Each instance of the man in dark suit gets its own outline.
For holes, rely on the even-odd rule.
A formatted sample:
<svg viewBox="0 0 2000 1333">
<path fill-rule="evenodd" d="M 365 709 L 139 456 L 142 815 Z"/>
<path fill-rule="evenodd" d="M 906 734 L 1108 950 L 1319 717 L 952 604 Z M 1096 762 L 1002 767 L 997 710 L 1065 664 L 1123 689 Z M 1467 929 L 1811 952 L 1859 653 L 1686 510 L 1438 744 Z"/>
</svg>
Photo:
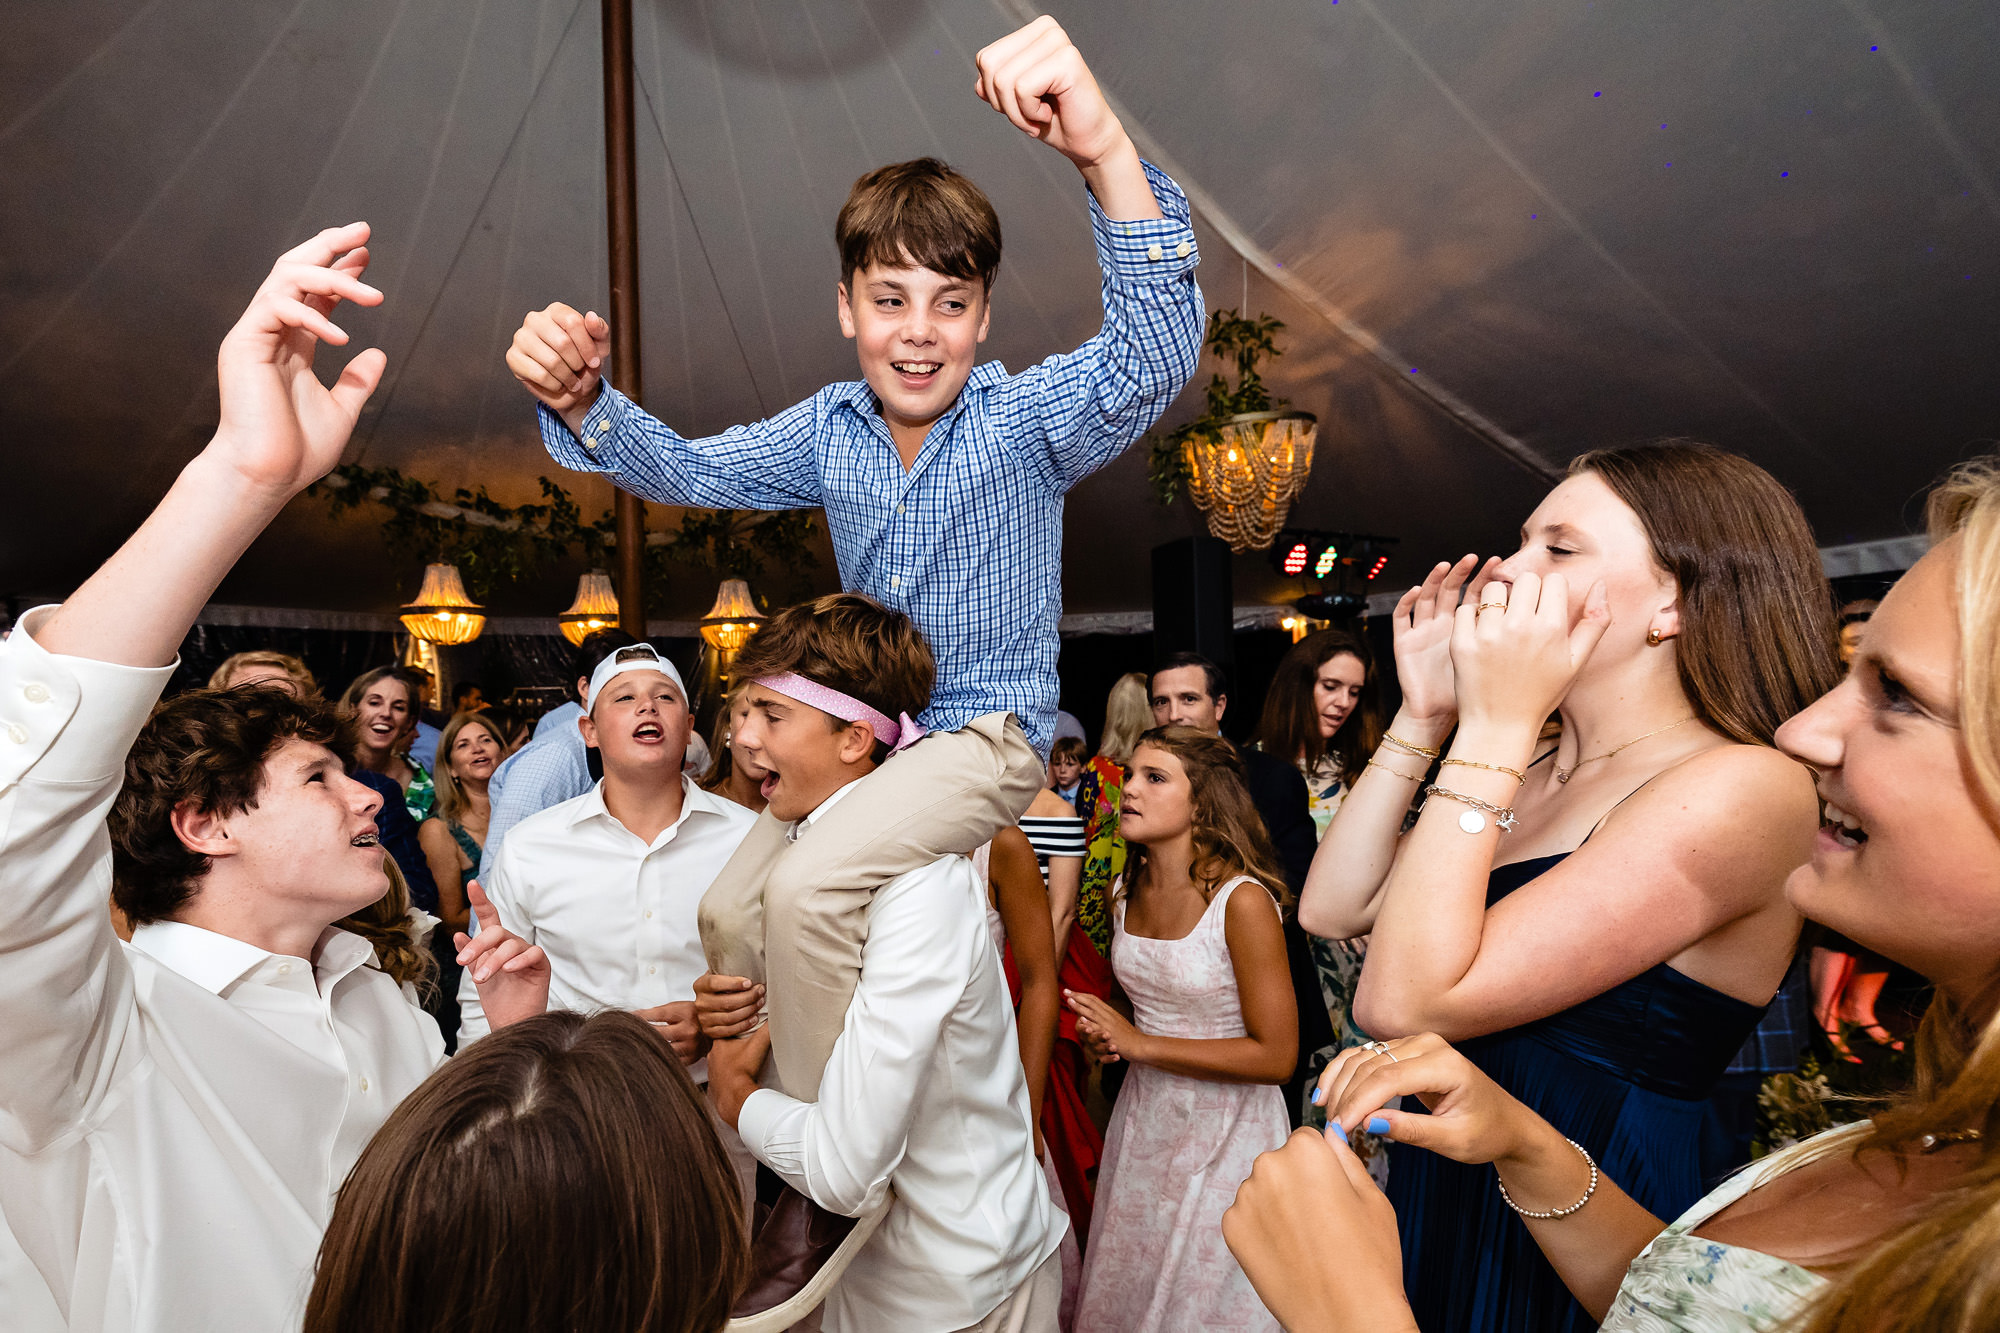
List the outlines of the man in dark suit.
<svg viewBox="0 0 2000 1333">
<path fill-rule="evenodd" d="M 1302 889 L 1317 846 L 1317 830 L 1310 813 L 1307 788 L 1303 776 L 1293 764 L 1249 746 L 1238 746 L 1250 795 L 1280 859 L 1294 900 Z M 1165 658 L 1151 677 L 1150 696 L 1155 725 L 1184 725 L 1217 736 L 1228 705 L 1227 680 L 1221 667 L 1201 655 L 1180 651 Z M 1289 911 L 1284 922 L 1289 967 L 1298 1008 L 1300 1053 L 1313 1052 L 1333 1043 L 1335 1035 L 1306 936 Z M 1305 1070 L 1303 1059 L 1283 1088 L 1288 1115 L 1295 1128 L 1301 1120 Z"/>
</svg>

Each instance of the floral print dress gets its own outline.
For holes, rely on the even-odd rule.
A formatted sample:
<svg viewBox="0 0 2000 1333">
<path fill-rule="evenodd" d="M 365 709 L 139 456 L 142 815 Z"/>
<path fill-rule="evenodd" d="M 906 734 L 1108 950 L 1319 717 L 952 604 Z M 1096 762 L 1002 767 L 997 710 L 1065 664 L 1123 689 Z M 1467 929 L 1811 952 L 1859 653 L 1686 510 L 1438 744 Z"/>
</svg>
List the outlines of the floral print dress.
<svg viewBox="0 0 2000 1333">
<path fill-rule="evenodd" d="M 1603 1333 L 1773 1333 L 1799 1312 L 1826 1286 L 1826 1278 L 1774 1256 L 1689 1234 L 1753 1190 L 1808 1161 L 1845 1148 L 1848 1140 L 1868 1131 L 1867 1121 L 1829 1131 L 1739 1172 L 1673 1222 L 1633 1260 L 1602 1326 Z"/>
</svg>

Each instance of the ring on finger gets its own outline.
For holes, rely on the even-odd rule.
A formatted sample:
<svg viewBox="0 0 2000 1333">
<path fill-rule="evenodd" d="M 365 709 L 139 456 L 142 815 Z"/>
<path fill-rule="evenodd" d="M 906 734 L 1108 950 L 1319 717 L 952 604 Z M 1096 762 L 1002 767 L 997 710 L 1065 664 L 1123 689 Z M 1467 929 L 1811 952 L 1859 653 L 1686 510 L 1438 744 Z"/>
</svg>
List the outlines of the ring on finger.
<svg viewBox="0 0 2000 1333">
<path fill-rule="evenodd" d="M 1506 609 L 1508 604 L 1503 601 L 1493 601 L 1491 602 L 1481 602 L 1476 605 L 1475 614 L 1483 611 L 1487 609 Z"/>
</svg>

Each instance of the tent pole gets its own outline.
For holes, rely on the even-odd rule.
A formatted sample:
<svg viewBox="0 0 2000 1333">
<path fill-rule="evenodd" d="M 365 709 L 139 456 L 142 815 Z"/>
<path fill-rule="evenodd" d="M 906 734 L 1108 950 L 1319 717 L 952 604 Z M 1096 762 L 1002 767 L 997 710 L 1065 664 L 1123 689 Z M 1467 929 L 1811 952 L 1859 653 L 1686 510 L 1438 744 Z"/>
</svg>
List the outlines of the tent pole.
<svg viewBox="0 0 2000 1333">
<path fill-rule="evenodd" d="M 637 403 L 643 403 L 641 360 L 631 0 L 601 0 L 608 243 L 610 277 L 611 385 Z M 621 628 L 643 639 L 646 629 L 644 590 L 644 509 L 639 497 L 619 487 L 615 500 L 618 589 Z"/>
</svg>

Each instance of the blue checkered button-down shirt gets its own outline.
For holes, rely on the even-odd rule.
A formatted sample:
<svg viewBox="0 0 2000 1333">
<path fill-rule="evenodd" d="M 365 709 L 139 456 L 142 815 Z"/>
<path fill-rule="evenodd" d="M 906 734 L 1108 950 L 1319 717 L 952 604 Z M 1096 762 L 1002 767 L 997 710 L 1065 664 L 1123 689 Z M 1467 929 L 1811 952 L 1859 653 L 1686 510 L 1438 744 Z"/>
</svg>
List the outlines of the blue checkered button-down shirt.
<svg viewBox="0 0 2000 1333">
<path fill-rule="evenodd" d="M 843 586 L 905 612 L 924 633 L 937 659 L 937 682 L 924 725 L 952 730 L 987 712 L 1014 711 L 1039 751 L 1049 748 L 1056 710 L 1063 496 L 1142 436 L 1191 378 L 1199 358 L 1206 311 L 1193 272 L 1198 260 L 1186 197 L 1170 177 L 1145 166 L 1164 219 L 1114 223 L 1090 200 L 1106 317 L 1101 331 L 1081 347 L 1012 376 L 997 361 L 978 365 L 952 408 L 933 427 L 907 474 L 873 394 L 862 381 L 836 384 L 772 418 L 699 440 L 681 437 L 606 385 L 585 418 L 581 445 L 556 413 L 540 408 L 542 438 L 555 461 L 570 469 L 601 472 L 632 492 L 664 503 L 721 508 L 824 508 Z"/>
</svg>

